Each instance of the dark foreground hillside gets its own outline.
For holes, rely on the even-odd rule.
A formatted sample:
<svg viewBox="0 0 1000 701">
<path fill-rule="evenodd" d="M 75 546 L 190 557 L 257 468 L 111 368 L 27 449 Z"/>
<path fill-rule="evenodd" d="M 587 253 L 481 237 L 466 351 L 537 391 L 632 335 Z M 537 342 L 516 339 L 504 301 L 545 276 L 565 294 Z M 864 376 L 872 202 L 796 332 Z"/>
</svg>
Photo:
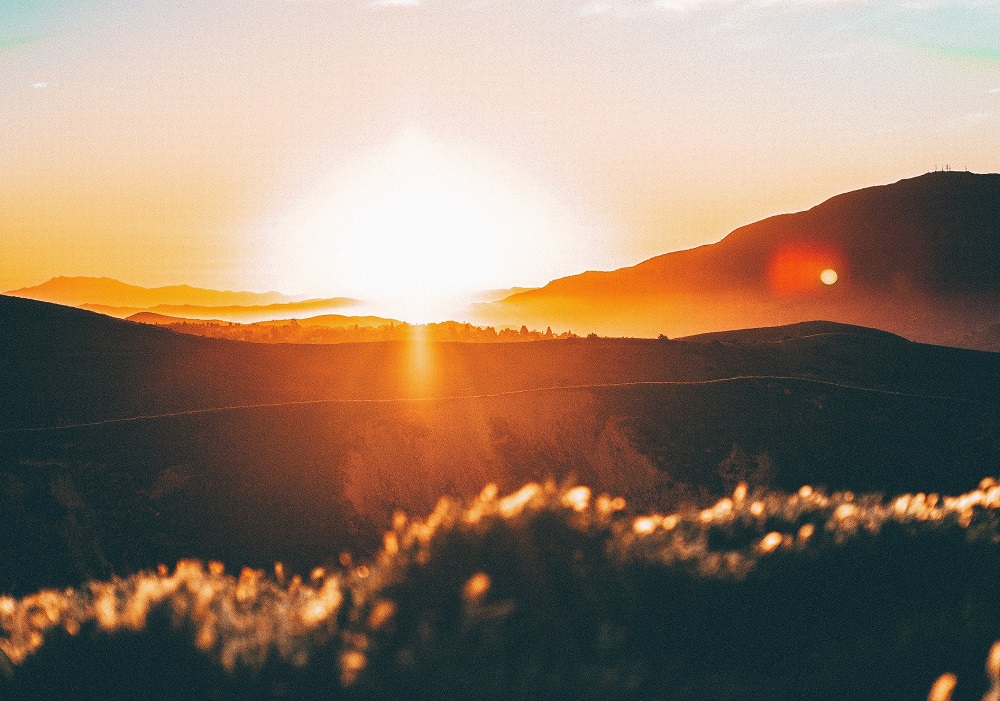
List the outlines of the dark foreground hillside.
<svg viewBox="0 0 1000 701">
<path fill-rule="evenodd" d="M 249 569 L 231 577 L 218 565 L 186 561 L 172 569 L 0 601 L 0 697 L 14 701 L 108 699 L 155 701 L 217 699 L 371 699 L 568 700 L 609 699 L 884 701 L 923 699 L 942 673 L 958 674 L 954 701 L 981 699 L 988 683 L 982 664 L 1000 631 L 997 603 L 1000 592 L 1000 485 L 985 479 L 979 489 L 954 498 L 922 493 L 891 498 L 801 489 L 793 495 L 749 489 L 743 485 L 708 509 L 635 517 L 623 501 L 579 487 L 530 484 L 501 498 L 493 485 L 464 503 L 444 499 L 428 518 L 411 520 L 399 513 L 378 554 L 361 564 L 314 571 L 306 580 Z M 1000 691 L 1000 658 L 989 663 L 995 693 Z"/>
<path fill-rule="evenodd" d="M 0 296 L 0 533 L 0 591 L 19 593 L 131 572 L 189 556 L 263 568 L 280 559 L 299 572 L 336 559 L 341 550 L 372 554 L 395 509 L 426 515 L 440 495 L 471 496 L 492 481 L 509 490 L 526 481 L 573 477 L 597 490 L 622 495 L 638 509 L 666 509 L 685 503 L 706 504 L 739 484 L 793 490 L 803 483 L 859 491 L 964 491 L 995 470 L 1000 449 L 1000 355 L 919 345 L 882 332 L 821 322 L 684 340 L 585 339 L 517 344 L 347 344 L 335 346 L 261 345 L 196 338 L 43 303 Z"/>
</svg>

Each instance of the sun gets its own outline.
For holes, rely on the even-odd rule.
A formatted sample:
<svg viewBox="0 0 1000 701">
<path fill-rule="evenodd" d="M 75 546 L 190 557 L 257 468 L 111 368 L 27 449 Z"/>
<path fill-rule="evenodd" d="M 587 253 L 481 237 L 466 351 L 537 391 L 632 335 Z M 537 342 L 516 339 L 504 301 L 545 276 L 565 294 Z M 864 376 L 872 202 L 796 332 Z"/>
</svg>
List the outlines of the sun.
<svg viewBox="0 0 1000 701">
<path fill-rule="evenodd" d="M 822 283 L 828 286 L 834 285 L 839 279 L 838 273 L 833 268 L 825 268 L 820 274 L 820 279 Z"/>
<path fill-rule="evenodd" d="M 343 170 L 299 208 L 295 218 L 280 227 L 286 232 L 277 255 L 264 264 L 281 265 L 288 287 L 304 291 L 359 297 L 383 312 L 395 314 L 411 322 L 442 320 L 476 291 L 519 285 L 544 283 L 558 273 L 581 263 L 565 213 L 489 160 L 410 131 L 378 155 Z"/>
</svg>

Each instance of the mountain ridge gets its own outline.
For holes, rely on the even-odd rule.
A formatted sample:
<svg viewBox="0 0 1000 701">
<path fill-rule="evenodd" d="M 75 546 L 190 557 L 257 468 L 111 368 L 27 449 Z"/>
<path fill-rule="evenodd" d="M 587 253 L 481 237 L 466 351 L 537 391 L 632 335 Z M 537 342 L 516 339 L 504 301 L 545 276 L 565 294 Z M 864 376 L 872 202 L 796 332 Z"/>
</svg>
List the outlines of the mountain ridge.
<svg viewBox="0 0 1000 701">
<path fill-rule="evenodd" d="M 87 303 L 79 305 L 79 308 L 117 318 L 127 318 L 142 313 L 152 313 L 161 316 L 177 317 L 181 320 L 252 322 L 286 319 L 297 314 L 313 314 L 326 312 L 330 310 L 356 306 L 360 301 L 352 298 L 317 298 L 300 301 L 258 305 L 228 305 L 212 306 L 185 304 L 181 305 L 158 304 L 148 308 L 130 307 L 118 307 Z"/>
<path fill-rule="evenodd" d="M 74 306 L 85 304 L 146 307 L 161 304 L 194 304 L 215 306 L 234 305 L 255 305 L 294 302 L 300 299 L 273 291 L 255 292 L 207 289 L 184 284 L 150 287 L 134 285 L 109 277 L 73 276 L 57 276 L 37 285 L 9 291 L 3 294 Z"/>
<path fill-rule="evenodd" d="M 551 281 L 546 285 L 475 309 L 481 319 L 497 324 L 512 319 L 614 335 L 687 335 L 740 327 L 781 324 L 820 318 L 880 328 L 925 342 L 941 342 L 995 322 L 1000 299 L 1000 175 L 951 171 L 937 172 L 837 195 L 801 212 L 780 214 L 737 228 L 717 243 L 659 255 L 631 266 L 609 271 L 590 271 Z M 819 274 L 827 268 L 837 271 L 836 285 L 823 284 Z"/>
</svg>

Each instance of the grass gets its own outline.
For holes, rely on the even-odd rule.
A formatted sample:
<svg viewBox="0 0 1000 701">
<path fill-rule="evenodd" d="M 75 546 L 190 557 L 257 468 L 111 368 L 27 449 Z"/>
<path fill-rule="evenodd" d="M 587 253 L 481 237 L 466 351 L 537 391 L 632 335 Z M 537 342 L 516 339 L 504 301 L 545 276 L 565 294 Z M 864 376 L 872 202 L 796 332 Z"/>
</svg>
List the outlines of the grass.
<svg viewBox="0 0 1000 701">
<path fill-rule="evenodd" d="M 504 497 L 490 485 L 474 500 L 443 499 L 425 520 L 398 513 L 376 557 L 295 577 L 282 568 L 227 574 L 220 564 L 193 562 L 68 589 L 0 599 L 3 698 L 202 699 L 227 698 L 460 699 L 921 699 L 943 674 L 958 674 L 952 699 L 980 699 L 987 690 L 981 660 L 1000 633 L 1000 485 L 985 479 L 979 489 L 956 497 L 912 493 L 894 499 L 804 488 L 795 493 L 749 490 L 743 485 L 708 509 L 688 509 L 669 514 L 636 514 L 621 500 L 579 486 L 531 483 Z"/>
</svg>

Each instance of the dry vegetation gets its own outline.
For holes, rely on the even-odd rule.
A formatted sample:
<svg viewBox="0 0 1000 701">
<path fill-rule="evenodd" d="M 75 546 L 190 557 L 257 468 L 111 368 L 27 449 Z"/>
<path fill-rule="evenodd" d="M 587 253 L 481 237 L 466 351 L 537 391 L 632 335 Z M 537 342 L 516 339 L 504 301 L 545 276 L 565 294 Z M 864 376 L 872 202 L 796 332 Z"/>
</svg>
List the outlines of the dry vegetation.
<svg viewBox="0 0 1000 701">
<path fill-rule="evenodd" d="M 177 567 L 16 598 L 0 596 L 0 632 L 5 698 L 86 698 L 86 689 L 132 673 L 128 665 L 156 662 L 113 698 L 429 698 L 525 699 L 920 698 L 932 684 L 931 700 L 996 698 L 1000 675 L 1000 648 L 988 653 L 989 691 L 976 668 L 1000 630 L 995 601 L 1000 589 L 994 573 L 1000 561 L 1000 485 L 990 479 L 964 495 L 908 494 L 893 498 L 803 488 L 792 494 L 749 489 L 744 483 L 708 509 L 636 515 L 623 500 L 579 486 L 531 483 L 502 498 L 492 484 L 470 501 L 443 499 L 425 520 L 397 513 L 377 556 L 359 565 L 343 553 L 340 568 L 314 570 L 307 576 L 247 569 L 233 577 L 218 563 L 180 562 Z"/>
</svg>

